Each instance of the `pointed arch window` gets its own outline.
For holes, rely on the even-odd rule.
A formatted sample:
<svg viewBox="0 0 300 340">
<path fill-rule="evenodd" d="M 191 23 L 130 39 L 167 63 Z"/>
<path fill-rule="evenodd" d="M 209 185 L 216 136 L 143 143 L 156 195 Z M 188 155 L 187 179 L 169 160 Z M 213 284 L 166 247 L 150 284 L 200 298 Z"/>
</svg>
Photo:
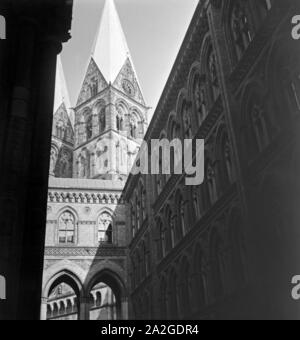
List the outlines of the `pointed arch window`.
<svg viewBox="0 0 300 340">
<path fill-rule="evenodd" d="M 58 222 L 59 228 L 59 233 L 58 238 L 59 244 L 74 244 L 75 242 L 75 218 L 73 214 L 69 211 L 65 211 L 60 217 Z"/>
<path fill-rule="evenodd" d="M 98 82 L 96 78 L 92 78 L 91 81 L 90 89 L 90 93 L 91 97 L 95 97 L 98 93 Z"/>
<path fill-rule="evenodd" d="M 135 120 L 133 118 L 130 122 L 130 127 L 129 125 L 130 131 L 130 137 L 135 138 L 137 138 L 137 125 Z"/>
<path fill-rule="evenodd" d="M 105 109 L 106 108 L 102 107 L 99 112 L 99 132 L 101 133 L 105 131 L 106 127 L 106 118 Z"/>
<path fill-rule="evenodd" d="M 161 259 L 165 257 L 166 255 L 166 231 L 164 226 L 161 220 L 159 220 L 158 223 L 159 241 L 159 254 Z"/>
<path fill-rule="evenodd" d="M 116 123 L 116 127 L 118 131 L 124 131 L 125 129 L 125 121 L 126 111 L 125 107 L 121 104 L 120 103 L 117 107 Z"/>
<path fill-rule="evenodd" d="M 253 39 L 254 34 L 251 28 L 249 10 L 249 2 L 242 0 L 234 0 L 233 3 L 234 5 L 232 6 L 230 18 L 230 27 L 231 33 L 235 48 L 236 56 L 239 61 L 250 44 Z"/>
<path fill-rule="evenodd" d="M 101 244 L 112 244 L 113 242 L 113 220 L 111 215 L 107 213 L 102 213 L 99 218 L 98 221 L 98 242 Z"/>
<path fill-rule="evenodd" d="M 196 112 L 196 116 L 198 121 L 198 125 L 200 126 L 206 117 L 208 113 L 207 97 L 205 83 L 205 77 L 202 77 L 202 79 L 198 76 L 195 81 L 194 86 L 194 97 Z"/>
<path fill-rule="evenodd" d="M 93 119 L 92 114 L 89 114 L 86 119 L 86 134 L 87 140 L 91 139 L 93 135 Z"/>
<path fill-rule="evenodd" d="M 201 217 L 201 213 L 199 197 L 197 190 L 194 187 L 192 193 L 193 199 L 193 203 L 194 211 L 196 219 L 197 220 Z"/>
<path fill-rule="evenodd" d="M 136 220 L 134 206 L 135 205 L 131 204 L 131 216 L 132 232 L 132 237 L 134 238 L 136 234 Z"/>
<path fill-rule="evenodd" d="M 212 165 L 210 164 L 208 164 L 207 171 L 207 181 L 209 197 L 211 205 L 213 205 L 218 199 L 218 195 L 216 181 L 216 176 L 215 171 Z"/>
<path fill-rule="evenodd" d="M 209 78 L 209 86 L 211 94 L 211 97 L 214 103 L 216 101 L 220 93 L 220 86 L 218 76 L 218 72 L 216 55 L 214 51 L 212 46 L 211 45 L 208 55 L 208 61 L 207 59 L 208 64 Z"/>
</svg>

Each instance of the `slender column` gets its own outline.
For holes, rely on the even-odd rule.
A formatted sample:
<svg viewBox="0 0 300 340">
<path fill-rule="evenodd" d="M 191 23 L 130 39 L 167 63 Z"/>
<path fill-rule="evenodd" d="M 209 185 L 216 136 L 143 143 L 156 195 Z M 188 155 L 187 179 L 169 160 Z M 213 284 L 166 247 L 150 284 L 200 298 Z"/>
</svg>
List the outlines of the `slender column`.
<svg viewBox="0 0 300 340">
<path fill-rule="evenodd" d="M 44 321 L 47 320 L 47 305 L 48 299 L 46 298 L 42 298 L 41 301 L 41 314 L 40 319 Z"/>
<path fill-rule="evenodd" d="M 90 299 L 85 297 L 81 297 L 83 298 L 80 298 L 79 318 L 81 320 L 85 320 L 83 321 L 90 320 L 90 303 Z"/>
</svg>

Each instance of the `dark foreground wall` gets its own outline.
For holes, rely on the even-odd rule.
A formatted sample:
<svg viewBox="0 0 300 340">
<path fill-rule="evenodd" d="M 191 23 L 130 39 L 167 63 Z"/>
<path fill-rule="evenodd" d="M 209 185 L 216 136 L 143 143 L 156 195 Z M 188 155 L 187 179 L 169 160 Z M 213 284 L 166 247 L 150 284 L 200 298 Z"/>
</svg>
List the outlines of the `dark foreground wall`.
<svg viewBox="0 0 300 340">
<path fill-rule="evenodd" d="M 62 42 L 68 41 L 72 15 L 72 0 L 1 0 L 0 5 L 0 14 L 6 18 L 6 40 L 0 40 L 0 205 L 0 274 L 6 278 L 7 291 L 5 301 L 0 301 L 0 319 L 39 319 L 44 247 L 44 236 L 46 221 L 46 211 L 48 176 L 55 78 L 56 58 L 62 47 Z"/>
<path fill-rule="evenodd" d="M 300 317 L 300 302 L 292 299 L 292 278 L 300 273 L 299 239 L 299 174 L 300 144 L 299 140 L 300 118 L 300 40 L 294 40 L 292 18 L 300 13 L 299 0 L 216 0 L 202 1 L 199 4 L 145 138 L 149 143 L 156 138 L 205 139 L 205 181 L 201 186 L 186 187 L 184 176 L 134 176 L 129 179 L 125 191 L 128 208 L 128 222 L 132 240 L 129 254 L 131 290 L 130 318 L 154 319 L 284 319 Z"/>
</svg>

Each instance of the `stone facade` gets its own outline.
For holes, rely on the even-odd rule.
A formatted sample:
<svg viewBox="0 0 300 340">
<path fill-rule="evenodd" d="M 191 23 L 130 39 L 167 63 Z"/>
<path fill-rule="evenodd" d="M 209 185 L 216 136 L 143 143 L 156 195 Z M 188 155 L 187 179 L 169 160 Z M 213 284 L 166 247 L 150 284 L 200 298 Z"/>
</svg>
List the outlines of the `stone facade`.
<svg viewBox="0 0 300 340">
<path fill-rule="evenodd" d="M 75 109 L 70 109 L 65 83 L 61 66 L 57 68 L 56 100 L 57 108 L 54 114 L 47 217 L 42 308 L 41 319 L 62 319 L 66 317 L 64 308 L 71 300 L 72 306 L 71 319 L 101 319 L 105 317 L 99 314 L 91 301 L 97 285 L 103 284 L 109 288 L 115 304 L 115 311 L 106 316 L 125 320 L 128 316 L 127 269 L 127 258 L 128 234 L 126 230 L 126 211 L 122 192 L 130 169 L 138 152 L 147 127 L 147 115 L 148 109 L 145 104 L 119 21 L 113 1 L 106 1 L 96 45 L 89 63 Z M 105 53 L 103 46 L 108 38 L 113 45 L 118 36 L 125 51 L 118 51 L 125 56 L 122 61 L 118 57 L 103 64 L 103 60 L 96 57 L 98 49 Z M 53 291 L 63 284 L 67 284 L 73 292 L 70 300 L 65 296 L 53 297 Z M 102 76 L 110 73 L 104 67 L 114 62 L 121 66 L 115 79 L 109 79 Z M 106 30 L 105 25 L 109 25 L 110 32 L 114 32 L 114 36 L 102 36 L 102 30 Z M 57 312 L 55 306 L 62 306 L 62 312 Z M 76 313 L 74 313 L 74 300 L 76 296 Z"/>
<path fill-rule="evenodd" d="M 291 39 L 290 18 L 299 11 L 299 1 L 255 0 L 200 1 L 145 138 L 148 143 L 155 138 L 192 138 L 205 139 L 205 181 L 201 186 L 189 187 L 184 184 L 185 175 L 131 176 L 127 182 L 124 193 L 128 214 L 127 225 L 131 235 L 129 249 L 130 319 L 227 319 L 294 318 L 297 314 L 297 305 L 289 298 L 291 277 L 297 272 L 299 254 L 298 209 L 295 205 L 299 198 L 299 174 L 299 152 L 300 84 L 299 43 Z"/>
</svg>

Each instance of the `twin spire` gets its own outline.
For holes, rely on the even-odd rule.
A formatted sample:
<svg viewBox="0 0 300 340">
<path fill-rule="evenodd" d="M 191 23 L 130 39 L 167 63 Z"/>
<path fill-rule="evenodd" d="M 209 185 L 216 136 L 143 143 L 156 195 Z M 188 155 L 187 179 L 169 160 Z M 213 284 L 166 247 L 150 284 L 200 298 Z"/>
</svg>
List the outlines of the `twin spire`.
<svg viewBox="0 0 300 340">
<path fill-rule="evenodd" d="M 92 51 L 92 57 L 108 84 L 109 83 L 113 83 L 127 60 L 129 58 L 132 64 L 133 65 L 124 32 L 123 31 L 119 16 L 115 5 L 114 0 L 106 0 L 97 36 L 96 37 Z"/>
<path fill-rule="evenodd" d="M 113 84 L 116 80 L 119 74 L 126 63 L 129 60 L 134 73 L 139 88 L 140 88 L 136 74 L 125 36 L 115 4 L 113 0 L 105 0 L 104 8 L 97 35 L 93 45 L 91 57 L 95 63 L 108 84 Z M 63 102 L 64 103 L 68 112 L 72 125 L 74 124 L 73 112 L 72 112 L 68 93 L 61 61 L 60 57 L 58 57 L 57 66 L 55 99 L 54 114 Z"/>
</svg>

